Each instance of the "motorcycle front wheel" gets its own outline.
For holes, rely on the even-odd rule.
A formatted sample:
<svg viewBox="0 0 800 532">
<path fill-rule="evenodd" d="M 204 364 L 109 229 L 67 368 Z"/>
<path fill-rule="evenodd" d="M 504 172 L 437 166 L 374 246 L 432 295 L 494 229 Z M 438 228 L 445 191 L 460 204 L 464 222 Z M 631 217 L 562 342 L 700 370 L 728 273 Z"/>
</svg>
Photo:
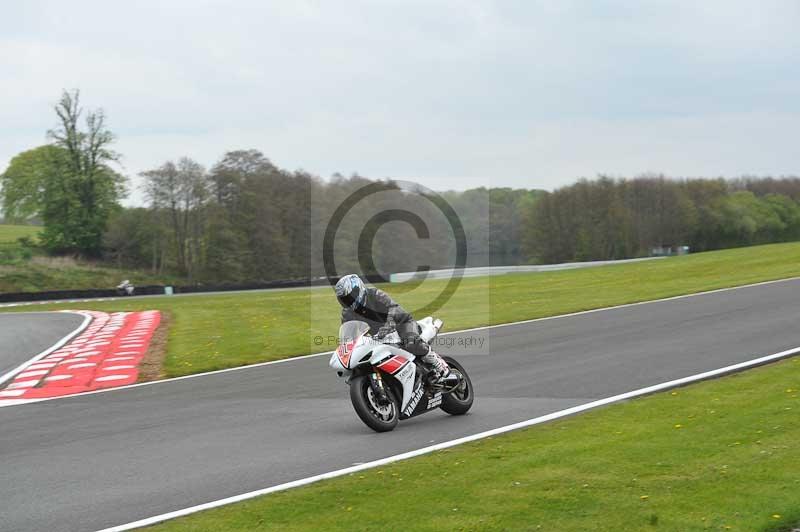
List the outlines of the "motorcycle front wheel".
<svg viewBox="0 0 800 532">
<path fill-rule="evenodd" d="M 380 405 L 372 389 L 369 376 L 362 375 L 352 379 L 350 383 L 350 396 L 354 409 L 361 420 L 369 427 L 377 432 L 387 432 L 393 430 L 399 421 L 399 403 L 388 386 L 386 391 L 390 401 L 388 405 Z"/>
</svg>

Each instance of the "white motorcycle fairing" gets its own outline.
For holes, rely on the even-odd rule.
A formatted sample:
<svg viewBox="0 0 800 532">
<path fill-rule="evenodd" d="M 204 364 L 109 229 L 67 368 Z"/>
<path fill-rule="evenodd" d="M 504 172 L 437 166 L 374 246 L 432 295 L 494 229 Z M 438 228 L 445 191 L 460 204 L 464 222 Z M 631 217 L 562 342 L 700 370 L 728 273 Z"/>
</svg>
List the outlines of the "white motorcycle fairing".
<svg viewBox="0 0 800 532">
<path fill-rule="evenodd" d="M 400 410 L 404 417 L 412 417 L 425 395 L 424 386 L 417 382 L 417 368 L 414 355 L 396 345 L 401 341 L 399 335 L 395 332 L 379 340 L 367 336 L 368 328 L 367 324 L 357 325 L 361 322 L 347 322 L 353 324 L 349 331 L 352 338 L 340 338 L 340 345 L 332 355 L 328 365 L 340 375 L 348 379 L 356 366 L 367 362 L 366 356 L 371 354 L 368 361 L 370 365 L 395 378 L 402 386 L 402 397 Z M 442 321 L 431 317 L 427 317 L 417 322 L 420 328 L 420 336 L 424 341 L 429 342 L 434 339 L 442 325 Z M 426 401 L 426 410 L 437 407 L 441 404 L 442 397 L 440 391 Z"/>
<path fill-rule="evenodd" d="M 408 352 L 396 346 L 386 344 L 379 347 L 373 351 L 373 355 L 370 360 L 370 364 L 384 372 L 391 375 L 400 382 L 403 392 L 400 411 L 404 412 L 412 398 L 414 391 L 417 369 L 414 363 L 415 356 Z"/>
</svg>

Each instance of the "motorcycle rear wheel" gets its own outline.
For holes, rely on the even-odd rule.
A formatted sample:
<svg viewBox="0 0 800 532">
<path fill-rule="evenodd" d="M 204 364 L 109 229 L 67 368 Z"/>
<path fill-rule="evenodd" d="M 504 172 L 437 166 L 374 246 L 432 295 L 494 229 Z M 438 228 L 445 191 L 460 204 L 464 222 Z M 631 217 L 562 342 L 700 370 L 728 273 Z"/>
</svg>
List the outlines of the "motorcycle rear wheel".
<svg viewBox="0 0 800 532">
<path fill-rule="evenodd" d="M 461 384 L 452 391 L 444 395 L 442 399 L 441 409 L 445 412 L 452 415 L 462 415 L 467 413 L 470 409 L 473 403 L 474 397 L 474 390 L 469 376 L 462 366 L 451 357 L 443 357 L 450 367 L 451 371 L 460 374 Z"/>
<path fill-rule="evenodd" d="M 369 376 L 361 375 L 352 379 L 350 383 L 350 396 L 354 409 L 361 420 L 372 429 L 377 432 L 387 432 L 393 430 L 399 421 L 399 403 L 388 386 L 386 391 L 390 401 L 389 405 L 379 405 L 371 386 Z"/>
</svg>

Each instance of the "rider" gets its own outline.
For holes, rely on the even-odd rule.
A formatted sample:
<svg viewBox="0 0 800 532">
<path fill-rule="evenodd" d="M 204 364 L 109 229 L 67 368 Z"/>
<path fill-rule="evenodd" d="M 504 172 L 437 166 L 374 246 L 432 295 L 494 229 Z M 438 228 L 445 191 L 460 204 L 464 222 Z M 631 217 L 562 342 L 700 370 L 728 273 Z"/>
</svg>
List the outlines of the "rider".
<svg viewBox="0 0 800 532">
<path fill-rule="evenodd" d="M 372 287 L 367 287 L 357 274 L 349 274 L 340 278 L 335 286 L 336 297 L 342 307 L 342 323 L 355 320 L 366 323 L 370 328 L 370 333 L 378 339 L 396 330 L 401 338 L 403 348 L 417 357 L 425 364 L 431 368 L 435 383 L 444 383 L 451 372 L 449 366 L 419 335 L 417 323 L 411 315 L 382 290 Z"/>
</svg>

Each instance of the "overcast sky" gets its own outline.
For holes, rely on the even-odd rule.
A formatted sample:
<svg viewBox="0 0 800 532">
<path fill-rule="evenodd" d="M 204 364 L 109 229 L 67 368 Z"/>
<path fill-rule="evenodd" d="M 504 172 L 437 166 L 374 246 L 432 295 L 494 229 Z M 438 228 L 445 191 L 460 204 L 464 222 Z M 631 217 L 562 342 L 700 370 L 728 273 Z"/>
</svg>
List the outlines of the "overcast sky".
<svg viewBox="0 0 800 532">
<path fill-rule="evenodd" d="M 484 185 L 551 189 L 599 173 L 628 176 L 644 172 L 699 176 L 799 173 L 800 71 L 800 1 L 531 1 L 483 2 L 462 0 L 330 1 L 50 1 L 3 2 L 0 15 L 0 171 L 15 154 L 46 142 L 45 131 L 56 124 L 52 107 L 63 88 L 80 88 L 85 107 L 104 107 L 134 189 L 138 172 L 186 154 L 209 167 L 228 149 L 257 148 L 282 168 L 307 170 L 325 178 L 336 172 L 419 180 L 432 189 L 461 189 Z M 129 202 L 142 201 L 135 189 Z"/>
</svg>

